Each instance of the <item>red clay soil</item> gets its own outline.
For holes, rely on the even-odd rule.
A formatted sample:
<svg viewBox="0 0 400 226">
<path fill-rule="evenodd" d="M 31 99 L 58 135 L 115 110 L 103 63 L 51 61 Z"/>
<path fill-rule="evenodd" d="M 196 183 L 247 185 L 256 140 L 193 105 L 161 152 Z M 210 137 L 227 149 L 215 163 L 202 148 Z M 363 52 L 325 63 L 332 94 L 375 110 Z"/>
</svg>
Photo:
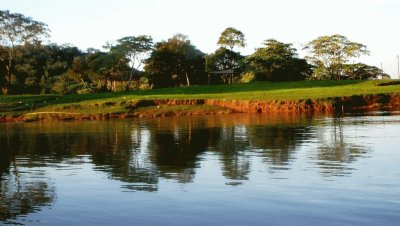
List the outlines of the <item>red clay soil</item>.
<svg viewBox="0 0 400 226">
<path fill-rule="evenodd" d="M 137 103 L 142 106 L 147 104 L 147 106 L 174 105 L 205 105 L 223 107 L 232 110 L 233 112 L 248 113 L 284 112 L 322 112 L 329 113 L 334 112 L 349 111 L 358 109 L 373 110 L 383 108 L 391 109 L 400 106 L 400 96 L 399 92 L 394 94 L 359 95 L 347 97 L 338 97 L 315 100 L 311 99 L 291 100 L 270 100 L 266 101 L 252 100 L 223 100 L 203 99 L 181 100 L 177 100 L 173 99 L 169 100 L 162 100 L 146 101 L 146 104 Z"/>
<path fill-rule="evenodd" d="M 10 118 L 4 117 L 0 118 L 0 122 L 32 121 L 47 120 L 101 120 L 113 118 L 148 117 L 156 117 L 180 115 L 199 114 L 195 112 L 170 112 L 163 114 L 157 114 L 150 112 L 145 114 L 138 112 L 138 108 L 154 106 L 196 105 L 204 105 L 221 107 L 227 111 L 222 111 L 212 112 L 202 111 L 201 114 L 212 114 L 241 113 L 267 113 L 286 112 L 309 113 L 328 113 L 347 112 L 355 110 L 359 110 L 370 111 L 384 109 L 390 110 L 400 107 L 400 93 L 393 94 L 357 95 L 346 97 L 338 97 L 314 100 L 312 99 L 290 100 L 267 100 L 263 101 L 251 100 L 223 100 L 201 99 L 175 100 L 177 99 L 149 100 L 144 100 L 137 102 L 130 102 L 126 105 L 126 109 L 130 112 L 118 113 L 113 113 L 86 115 L 87 114 L 65 115 L 63 113 L 53 114 L 47 114 L 39 115 L 39 117 L 31 118 L 20 116 Z"/>
<path fill-rule="evenodd" d="M 207 105 L 224 107 L 236 111 L 234 112 L 254 113 L 277 112 L 322 112 L 329 113 L 334 112 L 349 111 L 358 109 L 373 110 L 383 108 L 391 109 L 400 106 L 400 95 L 398 93 L 389 95 L 384 94 L 370 95 L 358 95 L 347 97 L 339 97 L 314 100 L 310 99 L 302 100 L 289 100 L 253 101 L 223 100 L 205 100 L 205 104 Z"/>
</svg>

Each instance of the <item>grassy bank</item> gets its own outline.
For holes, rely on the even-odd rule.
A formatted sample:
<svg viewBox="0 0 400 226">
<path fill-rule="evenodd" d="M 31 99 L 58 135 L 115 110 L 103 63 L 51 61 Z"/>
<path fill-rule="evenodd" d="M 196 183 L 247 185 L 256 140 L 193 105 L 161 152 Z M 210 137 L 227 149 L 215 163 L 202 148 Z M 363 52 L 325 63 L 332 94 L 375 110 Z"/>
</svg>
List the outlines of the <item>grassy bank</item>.
<svg viewBox="0 0 400 226">
<path fill-rule="evenodd" d="M 85 114 L 101 114 L 124 113 L 135 111 L 143 111 L 148 112 L 153 109 L 132 108 L 136 102 L 143 100 L 164 100 L 166 99 L 173 100 L 206 99 L 225 100 L 248 100 L 255 101 L 276 100 L 285 101 L 305 99 L 311 99 L 315 100 L 333 97 L 341 97 L 357 95 L 376 94 L 388 94 L 400 92 L 400 85 L 377 86 L 384 81 L 377 80 L 375 81 L 307 81 L 278 83 L 262 82 L 250 84 L 219 85 L 205 86 L 197 86 L 125 92 L 72 95 L 22 95 L 0 96 L 0 111 L 3 117 L 13 117 L 38 112 L 59 112 Z M 181 111 L 179 109 L 167 109 L 164 111 Z M 219 111 L 223 109 L 214 108 L 210 111 Z M 193 111 L 203 111 L 199 108 Z M 160 109 L 154 108 L 154 112 Z M 184 111 L 191 111 L 185 108 Z"/>
</svg>

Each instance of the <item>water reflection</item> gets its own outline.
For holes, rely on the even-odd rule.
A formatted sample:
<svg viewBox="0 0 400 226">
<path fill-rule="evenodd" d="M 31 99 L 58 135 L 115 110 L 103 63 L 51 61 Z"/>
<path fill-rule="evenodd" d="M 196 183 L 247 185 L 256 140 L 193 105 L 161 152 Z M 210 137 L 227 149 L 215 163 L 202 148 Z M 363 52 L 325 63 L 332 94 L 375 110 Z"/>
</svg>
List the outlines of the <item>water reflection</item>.
<svg viewBox="0 0 400 226">
<path fill-rule="evenodd" d="M 253 128 L 249 137 L 251 137 L 251 142 L 252 146 L 263 150 L 262 155 L 272 168 L 277 169 L 289 169 L 290 161 L 294 160 L 295 156 L 295 152 L 300 145 L 307 142 L 315 136 L 313 129 L 306 124 L 302 123 L 292 123 L 284 125 L 258 126 Z M 262 137 L 262 140 L 257 138 Z"/>
<path fill-rule="evenodd" d="M 302 115 L 288 114 L 273 115 L 262 114 L 254 115 L 205 116 L 148 119 L 144 120 L 123 120 L 96 122 L 42 123 L 10 124 L 1 125 L 0 140 L 0 206 L 0 221 L 39 210 L 43 206 L 52 204 L 55 200 L 55 189 L 45 172 L 35 169 L 39 167 L 60 167 L 60 165 L 69 165 L 83 155 L 88 157 L 90 163 L 95 171 L 105 173 L 109 179 L 123 182 L 122 189 L 126 191 L 142 191 L 153 192 L 158 191 L 161 178 L 175 181 L 179 183 L 190 183 L 194 181 L 197 170 L 206 156 L 210 154 L 217 157 L 223 177 L 228 179 L 227 185 L 240 185 L 249 180 L 252 172 L 258 170 L 254 168 L 254 158 L 259 159 L 269 172 L 293 171 L 292 167 L 299 157 L 301 148 L 307 149 L 306 154 L 315 168 L 320 169 L 321 176 L 342 176 L 352 173 L 352 163 L 369 152 L 370 148 L 365 144 L 361 145 L 353 140 L 347 131 L 355 126 L 344 122 L 342 118 L 312 117 Z M 77 165 L 86 163 L 77 161 Z"/>
<path fill-rule="evenodd" d="M 3 137 L 0 137 L 0 147 L 3 147 L 0 153 L 0 221 L 3 221 L 7 223 L 12 223 L 12 219 L 38 211 L 43 207 L 51 205 L 54 201 L 56 196 L 55 188 L 51 181 L 51 179 L 47 177 L 44 171 L 39 169 L 35 170 L 29 170 L 27 169 L 38 165 L 33 163 L 29 159 L 23 158 L 22 159 L 15 157 L 12 153 L 11 142 Z M 5 150 L 4 147 L 8 147 Z"/>
<path fill-rule="evenodd" d="M 357 140 L 357 136 L 356 131 L 352 131 L 348 123 L 342 118 L 338 117 L 339 118 L 332 118 L 328 120 L 329 126 L 327 127 L 321 127 L 318 139 L 319 139 L 318 146 L 318 153 L 316 157 L 316 163 L 321 170 L 322 175 L 330 177 L 331 176 L 343 176 L 351 174 L 352 168 L 350 167 L 351 163 L 364 156 L 370 151 L 369 147 L 363 144 L 359 144 L 359 142 L 353 142 Z M 345 133 L 345 129 L 346 123 L 347 123 L 347 133 Z M 349 134 L 353 132 L 355 134 Z"/>
</svg>

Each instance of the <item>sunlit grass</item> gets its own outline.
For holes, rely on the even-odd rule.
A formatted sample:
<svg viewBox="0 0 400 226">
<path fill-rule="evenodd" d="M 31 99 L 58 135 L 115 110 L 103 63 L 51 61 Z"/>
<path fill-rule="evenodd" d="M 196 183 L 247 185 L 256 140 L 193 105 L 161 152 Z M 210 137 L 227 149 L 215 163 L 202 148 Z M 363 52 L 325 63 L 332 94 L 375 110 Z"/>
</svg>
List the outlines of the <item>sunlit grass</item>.
<svg viewBox="0 0 400 226">
<path fill-rule="evenodd" d="M 122 103 L 133 102 L 141 100 L 172 99 L 214 99 L 237 100 L 285 100 L 314 99 L 322 99 L 330 97 L 336 97 L 371 94 L 383 94 L 400 92 L 400 85 L 380 86 L 376 85 L 383 82 L 380 80 L 373 81 L 308 81 L 276 83 L 266 82 L 262 82 L 247 84 L 219 85 L 192 86 L 188 87 L 169 88 L 139 91 L 134 90 L 127 92 L 104 93 L 92 94 L 52 95 L 18 95 L 0 96 L 0 112 L 3 114 L 42 111 L 76 112 L 90 114 L 120 112 L 126 111 Z"/>
</svg>

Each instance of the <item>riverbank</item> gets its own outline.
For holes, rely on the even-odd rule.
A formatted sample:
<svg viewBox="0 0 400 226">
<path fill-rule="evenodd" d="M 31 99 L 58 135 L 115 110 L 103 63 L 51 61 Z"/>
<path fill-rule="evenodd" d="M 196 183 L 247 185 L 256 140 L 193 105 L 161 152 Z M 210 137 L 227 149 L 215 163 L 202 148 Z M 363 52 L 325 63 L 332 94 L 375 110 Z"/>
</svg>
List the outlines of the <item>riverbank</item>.
<svg viewBox="0 0 400 226">
<path fill-rule="evenodd" d="M 311 81 L 276 83 L 265 82 L 261 83 L 212 86 L 199 86 L 176 88 L 153 90 L 79 95 L 34 95 L 0 96 L 0 122 L 49 120 L 95 120 L 113 118 L 173 116 L 180 115 L 196 115 L 242 113 L 293 112 L 318 112 L 329 113 L 362 110 L 392 109 L 400 106 L 400 86 L 398 82 L 393 80 L 385 81 L 376 80 L 372 81 Z"/>
</svg>

